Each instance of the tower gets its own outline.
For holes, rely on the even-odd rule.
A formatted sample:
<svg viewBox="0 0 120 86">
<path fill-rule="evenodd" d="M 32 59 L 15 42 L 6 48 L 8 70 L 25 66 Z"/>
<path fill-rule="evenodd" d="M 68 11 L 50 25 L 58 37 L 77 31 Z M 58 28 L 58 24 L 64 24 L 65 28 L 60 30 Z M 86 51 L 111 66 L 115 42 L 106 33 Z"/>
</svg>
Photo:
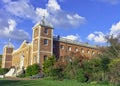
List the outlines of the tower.
<svg viewBox="0 0 120 86">
<path fill-rule="evenodd" d="M 3 52 L 2 64 L 2 68 L 10 68 L 12 65 L 12 52 L 13 54 L 14 47 L 10 41 L 10 38 L 9 41 L 4 47 Z"/>
<path fill-rule="evenodd" d="M 33 28 L 33 32 L 32 43 L 32 55 L 31 64 L 35 63 L 39 63 L 41 66 L 47 58 L 52 55 L 53 51 L 53 28 L 51 24 L 49 23 L 48 22 L 45 18 L 45 16 L 43 16 L 43 20 L 42 18 L 41 22 L 37 23 Z"/>
</svg>

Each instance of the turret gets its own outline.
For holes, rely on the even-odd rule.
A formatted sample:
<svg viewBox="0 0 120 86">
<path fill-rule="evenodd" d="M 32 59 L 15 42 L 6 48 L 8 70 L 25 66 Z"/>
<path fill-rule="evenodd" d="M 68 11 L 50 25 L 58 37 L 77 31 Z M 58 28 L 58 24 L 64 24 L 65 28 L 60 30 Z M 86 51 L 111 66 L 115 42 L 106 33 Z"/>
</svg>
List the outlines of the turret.
<svg viewBox="0 0 120 86">
<path fill-rule="evenodd" d="M 33 32 L 32 45 L 32 51 L 33 49 L 32 54 L 32 60 L 31 58 L 32 62 L 31 60 L 32 63 L 31 64 L 35 63 L 39 63 L 41 65 L 44 63 L 45 59 L 46 59 L 52 55 L 53 53 L 53 28 L 51 24 L 46 20 L 44 16 L 43 17 L 41 21 L 42 22 L 37 23 L 33 28 Z"/>
<path fill-rule="evenodd" d="M 9 41 L 4 47 L 3 52 L 2 64 L 2 68 L 10 68 L 12 65 L 12 55 L 14 48 L 13 44 L 10 42 L 10 38 Z"/>
</svg>

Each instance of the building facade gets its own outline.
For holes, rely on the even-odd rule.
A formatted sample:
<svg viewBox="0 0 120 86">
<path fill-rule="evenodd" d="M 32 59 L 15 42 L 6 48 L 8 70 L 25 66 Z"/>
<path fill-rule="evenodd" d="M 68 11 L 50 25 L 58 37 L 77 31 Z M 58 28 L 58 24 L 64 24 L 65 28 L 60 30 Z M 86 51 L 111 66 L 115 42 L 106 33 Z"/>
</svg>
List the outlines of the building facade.
<svg viewBox="0 0 120 86">
<path fill-rule="evenodd" d="M 2 63 L 2 67 L 5 68 L 9 68 L 13 66 L 19 69 L 24 67 L 25 69 L 28 66 L 33 64 L 36 63 L 40 64 L 41 67 L 42 65 L 47 58 L 54 54 L 58 60 L 60 58 L 66 58 L 64 57 L 68 55 L 72 52 L 80 52 L 82 56 L 83 55 L 84 55 L 89 58 L 89 59 L 93 57 L 94 55 L 99 54 L 99 50 L 97 46 L 91 46 L 91 45 L 79 42 L 66 39 L 62 38 L 59 36 L 53 36 L 53 28 L 50 23 L 49 23 L 43 18 L 41 22 L 36 24 L 32 29 L 33 29 L 32 40 L 32 42 L 23 41 L 23 42 L 20 47 L 16 50 L 15 51 L 13 45 L 9 42 L 4 48 Z"/>
</svg>

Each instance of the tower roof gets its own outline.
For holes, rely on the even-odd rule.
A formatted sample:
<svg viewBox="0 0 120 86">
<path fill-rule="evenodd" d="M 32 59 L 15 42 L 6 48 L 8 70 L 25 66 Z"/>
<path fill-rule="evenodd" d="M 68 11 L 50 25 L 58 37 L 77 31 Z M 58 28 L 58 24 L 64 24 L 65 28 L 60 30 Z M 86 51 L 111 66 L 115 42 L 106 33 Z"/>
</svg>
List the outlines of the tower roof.
<svg viewBox="0 0 120 86">
<path fill-rule="evenodd" d="M 7 48 L 14 48 L 14 45 L 12 44 L 10 38 L 8 42 L 4 47 Z"/>
<path fill-rule="evenodd" d="M 45 18 L 45 17 L 44 15 L 40 23 L 41 25 L 53 28 L 52 24 L 48 22 Z"/>
<path fill-rule="evenodd" d="M 41 26 L 45 26 L 48 27 L 53 28 L 52 24 L 46 20 L 45 16 L 43 16 L 41 21 L 37 23 L 34 27 L 35 27 L 40 24 Z"/>
</svg>

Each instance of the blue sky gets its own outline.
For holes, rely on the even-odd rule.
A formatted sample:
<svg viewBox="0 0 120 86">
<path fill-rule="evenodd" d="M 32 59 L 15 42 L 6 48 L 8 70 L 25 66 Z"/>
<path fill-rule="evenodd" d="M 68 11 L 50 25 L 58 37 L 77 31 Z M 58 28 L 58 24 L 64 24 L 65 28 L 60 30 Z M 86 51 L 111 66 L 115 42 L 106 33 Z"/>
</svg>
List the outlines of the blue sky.
<svg viewBox="0 0 120 86">
<path fill-rule="evenodd" d="M 88 42 L 91 44 L 104 45 L 106 41 L 104 38 L 105 35 L 112 34 L 116 37 L 120 32 L 120 0 L 1 0 L 0 3 L 0 53 L 2 53 L 3 49 L 3 47 L 7 42 L 9 38 L 10 38 L 15 47 L 15 49 L 19 47 L 23 40 L 26 40 L 31 41 L 32 35 L 32 28 L 37 22 L 41 21 L 42 16 L 45 14 L 46 18 L 54 27 L 54 35 L 59 35 L 62 37 L 67 38 L 73 40 L 77 40 L 83 42 Z"/>
</svg>

